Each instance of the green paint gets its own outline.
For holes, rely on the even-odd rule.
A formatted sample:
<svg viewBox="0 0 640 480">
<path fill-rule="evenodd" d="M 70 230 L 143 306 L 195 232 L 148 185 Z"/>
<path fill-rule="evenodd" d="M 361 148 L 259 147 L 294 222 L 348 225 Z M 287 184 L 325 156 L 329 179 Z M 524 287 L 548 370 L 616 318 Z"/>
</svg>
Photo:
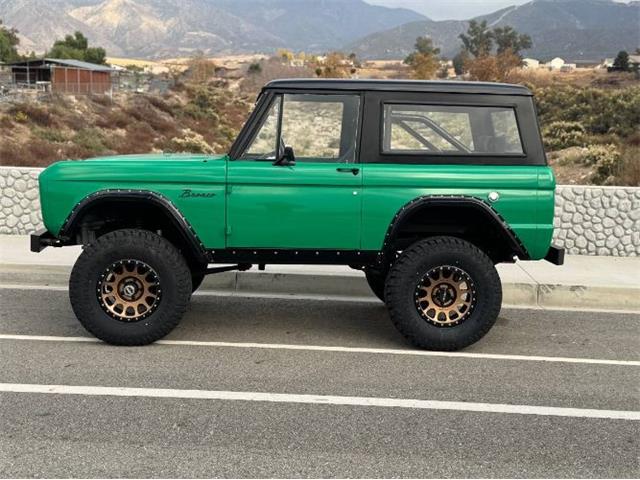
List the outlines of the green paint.
<svg viewBox="0 0 640 480">
<path fill-rule="evenodd" d="M 245 247 L 352 249 L 377 250 L 381 248 L 386 230 L 397 211 L 414 198 L 425 195 L 469 195 L 486 201 L 490 192 L 497 191 L 501 198 L 492 205 L 515 231 L 533 259 L 544 258 L 552 236 L 555 181 L 550 167 L 523 166 L 359 164 L 359 175 L 336 170 L 353 164 L 301 162 L 294 166 L 274 166 L 268 161 L 234 161 L 225 156 L 149 154 L 143 155 L 106 157 L 83 161 L 59 162 L 46 169 L 39 178 L 45 226 L 57 235 L 64 221 L 77 203 L 90 194 L 105 189 L 151 190 L 170 199 L 182 213 L 208 248 Z"/>
</svg>

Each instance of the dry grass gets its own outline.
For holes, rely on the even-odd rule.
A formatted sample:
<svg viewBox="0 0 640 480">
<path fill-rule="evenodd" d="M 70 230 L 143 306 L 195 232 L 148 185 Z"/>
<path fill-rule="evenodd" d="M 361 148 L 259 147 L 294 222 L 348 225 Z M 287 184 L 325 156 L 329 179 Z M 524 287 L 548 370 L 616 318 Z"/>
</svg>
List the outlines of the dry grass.
<svg viewBox="0 0 640 480">
<path fill-rule="evenodd" d="M 0 165 L 37 166 L 46 166 L 55 161 L 69 158 L 78 159 L 107 154 L 147 153 L 174 144 L 173 139 L 181 137 L 183 131 L 187 128 L 201 135 L 208 144 L 218 152 L 226 151 L 246 119 L 253 103 L 229 90 L 223 83 L 197 86 L 183 85 L 163 96 L 128 94 L 117 95 L 112 100 L 105 97 L 53 97 L 47 100 L 0 106 L 0 129 L 2 137 L 0 144 Z M 204 114 L 194 117 L 187 114 L 187 108 L 203 108 Z M 196 91 L 205 91 L 204 104 L 198 106 Z"/>
</svg>

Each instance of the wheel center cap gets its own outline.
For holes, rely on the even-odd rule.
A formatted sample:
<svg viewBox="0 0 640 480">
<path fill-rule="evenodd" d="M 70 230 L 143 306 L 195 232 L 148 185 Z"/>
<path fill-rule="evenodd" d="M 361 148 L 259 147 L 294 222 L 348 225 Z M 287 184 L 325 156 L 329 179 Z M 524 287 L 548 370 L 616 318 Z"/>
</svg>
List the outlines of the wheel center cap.
<svg viewBox="0 0 640 480">
<path fill-rule="evenodd" d="M 432 300 L 438 307 L 445 308 L 449 307 L 455 302 L 456 298 L 456 289 L 451 285 L 447 283 L 441 283 L 434 288 L 432 294 Z"/>
<path fill-rule="evenodd" d="M 130 277 L 125 279 L 121 282 L 119 290 L 120 296 L 124 299 L 128 301 L 133 301 L 138 299 L 142 294 L 142 286 L 136 278 Z"/>
</svg>

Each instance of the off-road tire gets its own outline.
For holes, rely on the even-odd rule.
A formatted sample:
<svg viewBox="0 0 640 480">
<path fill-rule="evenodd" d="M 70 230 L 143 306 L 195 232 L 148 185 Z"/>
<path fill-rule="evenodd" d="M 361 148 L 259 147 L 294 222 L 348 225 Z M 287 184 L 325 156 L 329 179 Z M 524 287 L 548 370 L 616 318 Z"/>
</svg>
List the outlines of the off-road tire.
<svg viewBox="0 0 640 480">
<path fill-rule="evenodd" d="M 385 283 L 387 275 L 379 270 L 365 269 L 364 273 L 368 284 L 373 293 L 382 301 L 385 302 Z"/>
<path fill-rule="evenodd" d="M 385 290 L 386 302 L 393 325 L 414 345 L 423 349 L 451 351 L 459 350 L 480 340 L 493 326 L 500 311 L 502 299 L 502 289 L 500 279 L 493 263 L 485 253 L 471 243 L 452 237 L 433 237 L 415 243 L 404 251 L 392 267 L 387 278 Z M 432 269 L 441 266 L 452 266 L 466 271 L 474 282 L 476 294 L 475 303 L 468 317 L 457 325 L 447 326 L 437 326 L 428 322 L 420 313 L 416 303 L 416 289 L 423 276 Z"/>
<path fill-rule="evenodd" d="M 71 273 L 69 285 L 69 294 L 73 311 L 82 325 L 96 337 L 110 344 L 131 346 L 149 344 L 165 336 L 176 327 L 186 310 L 191 293 L 191 273 L 183 256 L 169 241 L 158 235 L 148 231 L 132 229 L 124 229 L 111 232 L 97 238 L 95 242 L 85 247 L 75 264 Z M 131 321 L 123 321 L 110 316 L 101 305 L 98 296 L 100 277 L 109 265 L 124 259 L 131 259 L 143 262 L 153 268 L 158 275 L 162 294 L 157 306 L 149 315 L 139 320 Z"/>
</svg>

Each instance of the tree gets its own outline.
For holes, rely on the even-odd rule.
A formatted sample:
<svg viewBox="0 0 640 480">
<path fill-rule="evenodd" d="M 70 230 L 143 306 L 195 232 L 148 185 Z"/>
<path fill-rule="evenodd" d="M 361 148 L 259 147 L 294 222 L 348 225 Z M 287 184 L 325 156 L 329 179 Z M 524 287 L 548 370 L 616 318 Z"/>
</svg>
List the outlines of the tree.
<svg viewBox="0 0 640 480">
<path fill-rule="evenodd" d="M 414 46 L 415 50 L 405 58 L 404 63 L 410 66 L 412 71 L 412 77 L 418 79 L 428 79 L 433 78 L 440 66 L 438 58 L 440 53 L 440 49 L 434 46 L 431 38 L 425 36 L 423 37 L 418 37 Z"/>
<path fill-rule="evenodd" d="M 97 64 L 104 64 L 106 59 L 106 50 L 100 47 L 89 47 L 88 40 L 81 32 L 77 31 L 72 35 L 66 35 L 64 39 L 55 41 L 52 48 L 47 54 L 47 57 L 65 59 L 74 59 Z"/>
<path fill-rule="evenodd" d="M 452 60 L 454 68 L 456 75 L 460 75 L 465 74 L 466 70 L 465 66 L 468 61 L 468 53 L 464 50 L 462 50 L 456 54 Z"/>
<path fill-rule="evenodd" d="M 509 25 L 504 27 L 498 27 L 493 29 L 493 36 L 496 42 L 498 55 L 510 51 L 519 56 L 521 51 L 532 47 L 532 41 L 530 36 L 525 34 L 520 34 L 511 27 Z"/>
<path fill-rule="evenodd" d="M 19 44 L 18 31 L 13 28 L 8 28 L 4 26 L 2 21 L 0 18 L 0 62 L 4 62 L 7 63 L 16 61 L 21 58 L 17 50 Z"/>
<path fill-rule="evenodd" d="M 477 58 L 490 55 L 493 48 L 494 32 L 488 29 L 486 21 L 479 22 L 475 20 L 471 20 L 466 34 L 460 34 L 459 38 L 460 38 L 466 51 Z"/>
<path fill-rule="evenodd" d="M 498 27 L 491 30 L 487 28 L 486 21 L 479 22 L 471 20 L 467 33 L 459 35 L 464 47 L 459 57 L 453 60 L 458 64 L 456 71 L 467 71 L 472 79 L 483 81 L 504 81 L 508 80 L 513 70 L 522 65 L 521 50 L 532 48 L 532 41 L 530 35 L 520 34 L 510 26 Z M 494 55 L 494 41 L 496 46 Z M 466 55 L 465 60 L 461 55 Z"/>
<path fill-rule="evenodd" d="M 628 52 L 624 51 L 620 51 L 617 55 L 614 61 L 613 66 L 613 70 L 622 71 L 630 71 L 629 56 Z"/>
</svg>

